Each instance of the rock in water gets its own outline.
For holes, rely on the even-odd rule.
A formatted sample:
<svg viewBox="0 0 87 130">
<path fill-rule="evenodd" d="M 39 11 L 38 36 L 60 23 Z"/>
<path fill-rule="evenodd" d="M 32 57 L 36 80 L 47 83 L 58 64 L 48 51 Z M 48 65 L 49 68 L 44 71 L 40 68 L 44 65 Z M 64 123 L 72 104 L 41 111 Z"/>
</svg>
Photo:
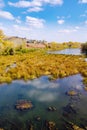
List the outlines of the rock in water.
<svg viewBox="0 0 87 130">
<path fill-rule="evenodd" d="M 54 130 L 55 128 L 55 122 L 51 121 L 47 121 L 46 124 L 48 130 Z"/>
<path fill-rule="evenodd" d="M 67 95 L 72 96 L 76 96 L 77 94 L 77 92 L 73 90 L 71 90 L 67 92 Z"/>
<path fill-rule="evenodd" d="M 19 110 L 24 110 L 31 109 L 33 107 L 33 103 L 32 105 L 31 101 L 23 100 L 18 100 L 16 104 L 16 109 Z"/>
</svg>

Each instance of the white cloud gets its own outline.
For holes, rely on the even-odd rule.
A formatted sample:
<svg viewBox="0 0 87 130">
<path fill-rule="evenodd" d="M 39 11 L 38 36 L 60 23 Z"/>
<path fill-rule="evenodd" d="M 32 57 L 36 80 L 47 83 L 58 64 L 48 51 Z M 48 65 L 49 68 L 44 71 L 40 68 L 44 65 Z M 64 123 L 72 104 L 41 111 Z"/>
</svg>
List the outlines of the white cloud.
<svg viewBox="0 0 87 130">
<path fill-rule="evenodd" d="M 16 23 L 20 24 L 21 22 L 22 21 L 18 19 L 14 20 L 16 21 Z"/>
<path fill-rule="evenodd" d="M 39 28 L 43 28 L 44 26 L 44 24 L 45 20 L 43 19 L 41 19 L 29 16 L 26 16 L 26 23 L 31 27 Z"/>
<path fill-rule="evenodd" d="M 31 26 L 30 25 L 31 22 L 28 21 L 28 23 L 22 21 L 20 25 L 18 22 L 18 25 L 15 21 L 16 17 L 13 22 L 10 21 L 6 22 L 5 19 L 0 25 L 0 27 L 4 32 L 7 36 L 14 36 L 25 37 L 29 39 L 44 40 L 48 41 L 49 42 L 55 41 L 58 42 L 66 42 L 70 41 L 85 42 L 87 41 L 87 24 L 85 24 L 85 20 L 82 24 L 78 25 L 80 24 L 74 26 L 74 25 L 72 26 L 70 25 L 66 26 L 68 25 L 59 26 L 52 24 L 50 26 L 50 24 L 46 26 L 46 22 L 44 28 L 39 28 L 41 27 L 37 28 L 36 29 L 36 25 L 38 27 L 39 25 L 40 24 L 35 24 Z M 43 27 L 44 21 L 43 23 L 41 26 Z M 41 20 L 43 21 L 45 20 Z"/>
<path fill-rule="evenodd" d="M 65 23 L 65 21 L 71 17 L 71 15 L 66 15 L 68 16 L 57 16 L 57 20 L 58 18 L 57 23 L 61 25 Z"/>
<path fill-rule="evenodd" d="M 25 26 L 23 22 L 23 24 L 19 26 L 20 25 L 14 25 L 14 28 L 10 23 L 10 27 L 7 23 L 7 26 L 5 22 L 5 24 L 3 23 L 4 24 L 0 26 L 0 28 L 4 31 L 7 36 L 14 36 L 25 37 L 29 39 L 44 40 L 48 41 L 49 42 L 55 41 L 58 42 L 64 42 L 73 41 L 82 42 L 86 42 L 87 40 L 87 27 L 84 23 L 84 26 L 80 26 L 80 29 L 76 30 L 75 27 L 63 29 L 64 28 L 60 29 L 59 27 L 50 26 L 52 27 L 48 26 L 48 28 L 42 28 L 44 29 L 40 28 L 42 29 L 32 28 L 32 29 L 28 26 L 27 25 Z M 57 87 L 52 84 L 52 88 L 53 86 L 55 87 Z M 49 86 L 51 86 L 50 84 Z"/>
<path fill-rule="evenodd" d="M 62 5 L 63 4 L 63 0 L 40 0 L 44 3 L 46 3 L 54 5 Z"/>
<path fill-rule="evenodd" d="M 72 18 L 71 17 L 71 15 L 66 15 L 68 16 L 57 16 L 57 19 L 61 20 L 66 19 Z"/>
<path fill-rule="evenodd" d="M 87 0 L 79 0 L 79 4 L 80 3 L 86 4 L 87 2 Z"/>
<path fill-rule="evenodd" d="M 19 30 L 19 29 L 23 31 L 25 31 L 29 28 L 21 27 L 20 29 L 20 26 L 15 24 L 14 23 L 13 27 L 15 30 Z"/>
<path fill-rule="evenodd" d="M 10 20 L 14 20 L 14 16 L 9 12 L 0 10 L 0 18 L 9 19 Z"/>
<path fill-rule="evenodd" d="M 64 19 L 66 17 L 64 16 L 57 16 L 58 19 Z"/>
<path fill-rule="evenodd" d="M 60 24 L 64 24 L 65 20 L 61 19 L 57 21 L 59 25 Z"/>
<path fill-rule="evenodd" d="M 76 29 L 64 29 L 62 30 L 57 31 L 60 33 L 69 33 L 76 32 L 78 30 Z"/>
<path fill-rule="evenodd" d="M 9 28 L 8 25 L 6 29 L 9 29 L 7 30 L 9 31 L 5 30 L 5 31 L 7 35 L 12 36 L 26 37 L 29 38 L 31 35 L 32 34 L 31 30 L 32 29 L 27 26 L 18 24 L 16 24 L 12 25 L 12 23 Z M 30 35 L 30 31 L 31 33 Z M 13 30 L 14 30 L 14 31 L 13 32 Z"/>
<path fill-rule="evenodd" d="M 26 13 L 26 11 L 24 12 L 22 12 L 26 14 L 28 12 L 39 12 L 43 10 L 43 6 L 45 5 L 49 5 L 47 4 L 55 6 L 58 5 L 62 5 L 63 4 L 63 0 L 33 0 L 29 1 L 25 0 L 20 0 L 17 2 L 10 2 L 9 0 L 8 5 L 19 8 L 29 8 Z"/>
<path fill-rule="evenodd" d="M 43 10 L 43 8 L 39 7 L 34 7 L 30 8 L 26 11 L 29 12 L 38 12 Z"/>
<path fill-rule="evenodd" d="M 20 0 L 20 1 L 15 3 L 9 2 L 8 3 L 10 6 L 19 7 L 25 8 L 30 7 L 37 6 L 41 6 L 41 3 L 35 0 L 30 2 L 31 1 L 27 1 L 23 0 L 22 1 Z"/>
<path fill-rule="evenodd" d="M 4 23 L 0 23 L 0 29 L 5 30 L 5 28 L 3 24 Z"/>
<path fill-rule="evenodd" d="M 79 26 L 75 26 L 76 31 L 77 30 L 81 28 Z"/>
<path fill-rule="evenodd" d="M 15 20 L 17 24 L 21 24 L 22 22 L 20 17 L 18 16 L 19 17 L 15 18 Z"/>
<path fill-rule="evenodd" d="M 3 8 L 5 5 L 3 0 L 0 0 L 0 8 Z"/>
<path fill-rule="evenodd" d="M 18 7 L 26 8 L 29 7 L 33 7 L 37 6 L 35 7 L 40 6 L 38 7 L 43 6 L 43 4 L 47 4 L 56 5 L 62 5 L 63 4 L 63 0 L 31 0 L 33 1 L 20 0 L 20 1 L 15 3 L 9 2 L 7 3 L 11 6 Z"/>
</svg>

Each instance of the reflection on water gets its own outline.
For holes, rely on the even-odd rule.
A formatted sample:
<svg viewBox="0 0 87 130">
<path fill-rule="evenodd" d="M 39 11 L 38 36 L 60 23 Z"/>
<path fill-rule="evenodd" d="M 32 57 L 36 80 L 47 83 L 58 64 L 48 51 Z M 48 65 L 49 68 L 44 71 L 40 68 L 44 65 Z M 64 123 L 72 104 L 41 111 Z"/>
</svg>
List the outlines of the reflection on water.
<svg viewBox="0 0 87 130">
<path fill-rule="evenodd" d="M 28 130 L 28 129 L 27 125 L 28 121 L 32 121 L 35 126 L 34 127 L 35 130 L 41 130 L 42 123 L 46 120 L 48 120 L 55 121 L 57 126 L 59 129 L 60 130 L 64 130 L 64 120 L 67 120 L 72 121 L 75 123 L 85 125 L 85 123 L 87 116 L 87 94 L 84 90 L 83 88 L 82 79 L 81 75 L 73 75 L 75 76 L 70 76 L 66 78 L 60 79 L 58 79 L 54 81 L 50 81 L 49 82 L 48 77 L 44 76 L 40 77 L 40 78 L 25 82 L 21 80 L 20 81 L 16 80 L 14 81 L 10 84 L 4 84 L 0 85 L 0 127 L 2 127 L 6 129 L 7 130 L 20 130 L 20 129 L 24 130 Z M 30 110 L 23 111 L 19 111 L 15 109 L 15 103 L 21 99 L 31 100 L 34 106 L 34 108 Z M 78 95 L 77 95 L 73 97 L 67 95 L 66 92 L 70 90 L 73 90 L 78 92 Z M 48 106 L 49 108 L 50 106 L 54 106 L 57 110 L 53 112 L 47 110 Z M 38 123 L 34 118 L 38 116 L 40 116 L 41 120 L 42 121 Z M 74 106 L 72 109 L 72 105 Z M 7 122 L 7 123 L 4 122 L 8 121 Z"/>
<path fill-rule="evenodd" d="M 33 88 L 29 91 L 27 93 L 30 97 L 34 98 L 38 101 L 44 102 L 48 102 L 55 101 L 58 95 L 58 92 L 57 92 L 53 90 L 57 90 L 55 88 L 59 89 L 58 88 L 59 84 L 58 83 L 50 82 L 47 77 L 42 77 L 44 78 L 40 77 L 42 78 L 36 79 L 34 80 L 29 82 L 29 86 L 33 86 Z"/>
<path fill-rule="evenodd" d="M 63 49 L 65 50 L 57 51 L 50 51 L 47 53 L 54 54 L 62 54 L 75 55 L 81 55 L 81 53 L 80 49 Z"/>
</svg>

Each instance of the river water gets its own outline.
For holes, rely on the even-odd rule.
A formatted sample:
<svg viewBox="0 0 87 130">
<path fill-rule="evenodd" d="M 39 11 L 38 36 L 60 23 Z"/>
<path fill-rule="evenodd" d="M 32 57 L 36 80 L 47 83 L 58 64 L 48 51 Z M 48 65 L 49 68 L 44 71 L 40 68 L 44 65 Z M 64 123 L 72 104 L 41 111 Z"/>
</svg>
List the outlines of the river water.
<svg viewBox="0 0 87 130">
<path fill-rule="evenodd" d="M 53 54 L 65 54 L 68 55 L 66 54 L 71 55 L 81 55 L 81 50 L 78 48 L 74 49 L 66 49 L 58 51 L 48 51 L 48 53 Z"/>
<path fill-rule="evenodd" d="M 54 121 L 59 129 L 60 130 L 66 130 L 64 124 L 65 123 L 64 120 L 68 120 L 75 123 L 79 125 L 81 125 L 81 124 L 85 126 L 87 122 L 87 94 L 84 90 L 84 86 L 82 82 L 82 78 L 80 74 L 72 76 L 70 76 L 62 79 L 58 79 L 54 81 L 49 81 L 49 78 L 45 76 L 35 79 L 31 81 L 25 82 L 22 80 L 16 80 L 14 81 L 10 84 L 1 84 L 0 87 L 0 126 L 7 130 L 15 130 L 17 129 L 28 130 L 28 126 L 27 125 L 29 121 L 32 121 L 35 130 L 41 130 L 41 127 L 44 127 L 44 124 L 45 120 L 50 121 Z M 21 99 L 24 99 L 29 100 L 33 103 L 34 107 L 30 110 L 23 110 L 25 111 L 16 110 L 15 107 L 16 102 Z M 72 97 L 67 95 L 66 92 L 71 90 L 75 90 L 78 94 L 77 96 Z M 47 107 L 52 106 L 56 108 L 58 110 L 54 111 L 49 111 Z M 39 116 L 42 119 L 39 121 L 35 120 L 37 119 L 35 118 Z M 70 105 L 74 105 L 73 110 L 70 109 Z"/>
</svg>

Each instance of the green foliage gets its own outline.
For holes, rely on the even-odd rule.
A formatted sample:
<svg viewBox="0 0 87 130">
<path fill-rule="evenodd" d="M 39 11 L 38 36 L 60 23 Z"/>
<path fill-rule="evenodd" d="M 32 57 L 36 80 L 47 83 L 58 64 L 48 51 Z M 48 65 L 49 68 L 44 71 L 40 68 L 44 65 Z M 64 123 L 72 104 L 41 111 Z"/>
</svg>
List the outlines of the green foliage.
<svg viewBox="0 0 87 130">
<path fill-rule="evenodd" d="M 14 48 L 8 47 L 7 48 L 6 47 L 2 53 L 4 55 L 14 55 L 15 53 L 15 52 Z"/>
<path fill-rule="evenodd" d="M 3 55 L 11 55 L 15 54 L 15 50 L 14 45 L 12 42 L 3 40 L 2 44 L 1 53 Z"/>
</svg>

